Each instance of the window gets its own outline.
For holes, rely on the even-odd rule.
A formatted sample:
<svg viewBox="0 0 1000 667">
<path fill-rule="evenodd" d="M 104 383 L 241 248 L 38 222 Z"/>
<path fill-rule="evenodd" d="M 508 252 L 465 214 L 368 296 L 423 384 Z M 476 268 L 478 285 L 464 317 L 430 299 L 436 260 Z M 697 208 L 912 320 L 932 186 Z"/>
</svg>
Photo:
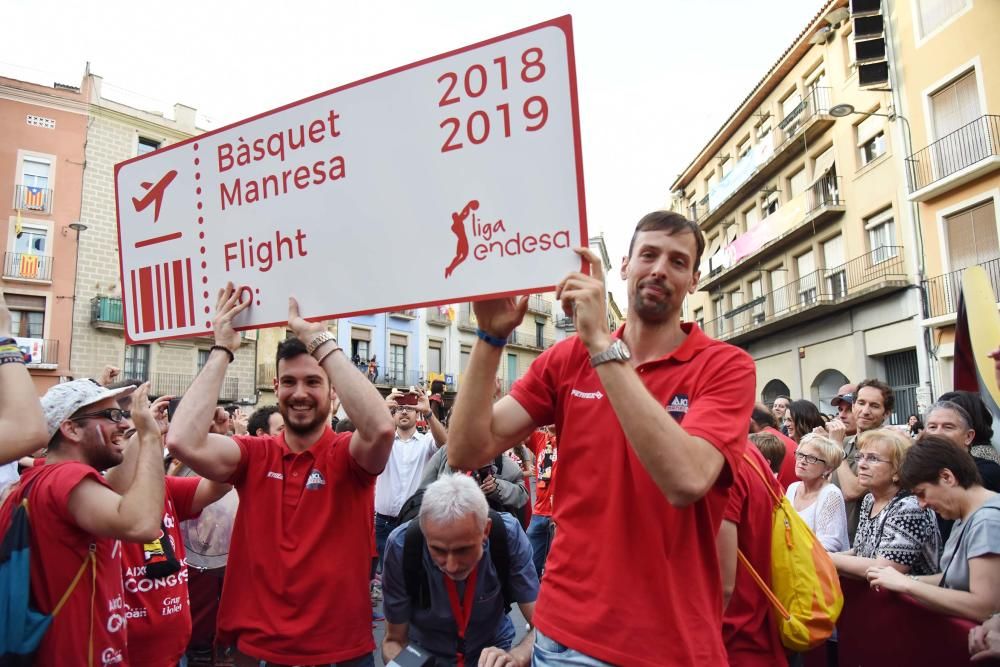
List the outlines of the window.
<svg viewBox="0 0 1000 667">
<path fill-rule="evenodd" d="M 539 321 L 535 320 L 535 337 L 536 347 L 541 348 L 545 348 L 544 335 L 545 322 Z"/>
<path fill-rule="evenodd" d="M 975 71 L 971 71 L 931 96 L 931 103 L 935 137 L 939 139 L 977 119 L 982 115 L 980 110 L 977 81 Z"/>
<path fill-rule="evenodd" d="M 805 168 L 802 167 L 788 178 L 788 183 L 789 199 L 793 199 L 805 190 L 807 182 Z"/>
<path fill-rule="evenodd" d="M 765 143 L 770 139 L 771 127 L 771 119 L 768 117 L 762 121 L 756 128 L 757 143 Z"/>
<path fill-rule="evenodd" d="M 946 217 L 944 221 L 948 247 L 949 266 L 951 271 L 956 271 L 991 261 L 1000 257 L 1000 245 L 998 241 L 997 225 L 994 202 L 990 200 L 965 211 Z"/>
<path fill-rule="evenodd" d="M 839 234 L 822 244 L 824 263 L 826 270 L 827 289 L 834 299 L 846 296 L 847 290 L 845 261 L 844 257 L 843 236 Z"/>
<path fill-rule="evenodd" d="M 840 203 L 839 196 L 839 185 L 832 145 L 815 159 L 813 169 L 813 180 L 812 184 L 813 194 L 811 204 L 814 208 L 823 205 L 836 205 Z"/>
<path fill-rule="evenodd" d="M 428 344 L 427 369 L 428 373 L 443 373 L 443 356 L 442 341 L 430 340 Z"/>
<path fill-rule="evenodd" d="M 790 289 L 786 288 L 787 276 L 787 270 L 783 265 L 779 265 L 769 270 L 771 287 L 771 299 L 773 303 L 774 314 L 779 314 L 786 310 L 792 305 L 793 301 L 789 296 Z"/>
<path fill-rule="evenodd" d="M 741 307 L 744 303 L 744 295 L 740 289 L 737 289 L 730 292 L 730 311 L 736 310 Z"/>
<path fill-rule="evenodd" d="M 124 378 L 133 378 L 144 381 L 149 380 L 149 371 L 150 349 L 150 345 L 126 345 L 124 362 L 122 372 Z"/>
<path fill-rule="evenodd" d="M 745 228 L 748 230 L 755 225 L 756 225 L 760 218 L 756 207 L 752 207 L 745 210 L 743 213 L 745 224 Z"/>
<path fill-rule="evenodd" d="M 782 110 L 782 120 L 780 125 L 786 138 L 795 134 L 801 124 L 802 118 L 802 100 L 801 95 L 797 89 L 781 102 Z"/>
<path fill-rule="evenodd" d="M 197 351 L 197 368 L 199 372 L 203 369 L 209 358 L 211 351 L 210 349 L 203 349 L 199 348 Z"/>
<path fill-rule="evenodd" d="M 704 329 L 704 308 L 696 308 L 694 311 L 694 319 L 700 329 Z"/>
<path fill-rule="evenodd" d="M 20 338 L 42 338 L 44 334 L 44 323 L 46 302 L 45 297 L 14 294 L 5 293 L 5 299 L 11 315 L 11 331 L 14 336 Z"/>
<path fill-rule="evenodd" d="M 507 374 L 505 391 L 509 391 L 511 386 L 518 376 L 518 363 L 517 355 L 513 353 L 508 353 L 507 356 L 506 372 Z"/>
<path fill-rule="evenodd" d="M 761 219 L 765 218 L 777 211 L 779 207 L 779 195 L 777 188 L 773 188 L 763 201 L 761 204 Z"/>
<path fill-rule="evenodd" d="M 847 65 L 846 75 L 851 76 L 855 71 L 857 66 L 856 61 L 856 55 L 853 32 L 849 22 L 844 32 L 843 43 L 845 54 L 844 61 Z"/>
<path fill-rule="evenodd" d="M 856 126 L 857 138 L 857 143 L 859 150 L 861 167 L 868 164 L 885 153 L 886 149 L 885 142 L 885 118 L 878 116 L 868 116 Z"/>
<path fill-rule="evenodd" d="M 51 189 L 51 164 L 49 160 L 35 156 L 23 158 L 21 166 L 21 183 L 16 189 L 16 201 L 15 208 L 24 209 L 31 211 L 48 212 L 50 207 Z"/>
<path fill-rule="evenodd" d="M 155 140 L 140 136 L 138 139 L 137 150 L 137 155 L 144 155 L 155 151 L 159 149 L 162 143 Z"/>
<path fill-rule="evenodd" d="M 708 333 L 717 337 L 721 337 L 724 333 L 724 327 L 725 319 L 723 316 L 723 296 L 713 299 L 714 324 L 715 322 L 714 330 Z"/>
<path fill-rule="evenodd" d="M 806 85 L 808 91 L 814 103 L 826 101 L 822 99 L 816 99 L 816 96 L 820 94 L 815 92 L 816 91 L 827 87 L 827 82 L 824 68 L 818 68 L 809 78 Z"/>
<path fill-rule="evenodd" d="M 894 220 L 891 210 L 879 214 L 866 220 L 865 228 L 868 232 L 869 244 L 871 252 L 871 260 L 873 265 L 898 256 L 898 249 L 895 245 L 895 235 Z"/>
<path fill-rule="evenodd" d="M 395 334 L 390 334 L 391 339 L 394 339 L 390 341 L 388 376 L 385 381 L 397 384 L 406 384 L 406 355 L 407 347 L 405 343 L 405 337 L 400 337 L 404 343 L 402 345 Z"/>
<path fill-rule="evenodd" d="M 885 366 L 885 379 L 892 389 L 895 400 L 895 405 L 891 418 L 888 414 L 886 421 L 893 424 L 903 424 L 908 419 L 908 415 L 918 413 L 917 392 L 919 385 L 919 368 L 915 348 L 885 355 L 883 359 Z"/>
<path fill-rule="evenodd" d="M 734 162 L 727 154 L 727 156 L 720 158 L 720 169 L 721 177 L 724 178 L 732 171 L 732 166 Z"/>
<path fill-rule="evenodd" d="M 750 290 L 751 300 L 755 301 L 763 298 L 763 283 L 761 277 L 750 281 Z M 755 305 L 752 310 L 752 320 L 754 324 L 761 324 L 764 320 L 765 309 L 763 299 L 759 304 Z"/>
<path fill-rule="evenodd" d="M 816 302 L 817 298 L 817 287 L 815 259 L 812 251 L 809 251 L 795 258 L 796 262 L 799 280 L 798 293 L 798 302 L 801 304 L 811 304 Z"/>
<path fill-rule="evenodd" d="M 39 158 L 32 157 L 23 159 L 22 172 L 22 184 L 28 187 L 45 189 L 49 188 L 50 171 L 51 167 L 50 163 L 46 160 Z"/>
<path fill-rule="evenodd" d="M 468 366 L 471 354 L 471 346 L 467 345 L 461 345 L 460 350 L 460 355 L 459 359 L 460 363 L 460 374 L 464 374 Z"/>
<path fill-rule="evenodd" d="M 356 364 L 364 364 L 365 368 L 363 370 L 367 371 L 367 363 L 370 358 L 370 347 L 371 331 L 367 329 L 352 327 L 351 332 L 351 355 L 352 361 Z"/>
<path fill-rule="evenodd" d="M 736 150 L 737 158 L 740 159 L 747 155 L 751 149 L 751 144 L 749 136 L 745 136 L 738 144 Z"/>
<path fill-rule="evenodd" d="M 919 12 L 918 18 L 921 36 L 926 36 L 939 28 L 954 16 L 969 5 L 969 0 L 917 0 Z"/>
<path fill-rule="evenodd" d="M 18 253 L 41 255 L 46 255 L 47 229 L 43 227 L 29 224 L 22 224 L 21 233 L 15 236 L 13 252 Z"/>
</svg>

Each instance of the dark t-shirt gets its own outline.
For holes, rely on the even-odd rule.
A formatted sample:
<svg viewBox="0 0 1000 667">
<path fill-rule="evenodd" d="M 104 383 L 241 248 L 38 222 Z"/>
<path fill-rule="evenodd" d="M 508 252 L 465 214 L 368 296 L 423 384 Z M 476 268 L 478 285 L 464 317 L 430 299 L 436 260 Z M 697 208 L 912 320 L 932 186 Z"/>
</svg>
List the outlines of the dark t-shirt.
<svg viewBox="0 0 1000 667">
<path fill-rule="evenodd" d="M 983 482 L 983 486 L 989 490 L 996 492 L 1000 492 L 1000 465 L 992 461 L 976 457 L 973 458 Z"/>
</svg>

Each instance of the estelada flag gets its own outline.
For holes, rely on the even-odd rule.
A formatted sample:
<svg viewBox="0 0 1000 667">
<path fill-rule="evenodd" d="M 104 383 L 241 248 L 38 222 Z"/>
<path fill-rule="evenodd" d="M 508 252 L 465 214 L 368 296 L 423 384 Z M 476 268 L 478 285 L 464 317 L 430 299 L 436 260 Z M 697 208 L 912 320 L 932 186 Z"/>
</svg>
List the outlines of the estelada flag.
<svg viewBox="0 0 1000 667">
<path fill-rule="evenodd" d="M 963 276 L 957 315 L 954 348 L 954 371 L 953 382 L 955 390 L 978 392 L 994 417 L 994 422 L 1000 421 L 1000 389 L 996 382 L 993 360 L 987 355 L 1000 344 L 1000 316 L 996 308 L 996 296 L 983 267 L 967 267 Z"/>
</svg>

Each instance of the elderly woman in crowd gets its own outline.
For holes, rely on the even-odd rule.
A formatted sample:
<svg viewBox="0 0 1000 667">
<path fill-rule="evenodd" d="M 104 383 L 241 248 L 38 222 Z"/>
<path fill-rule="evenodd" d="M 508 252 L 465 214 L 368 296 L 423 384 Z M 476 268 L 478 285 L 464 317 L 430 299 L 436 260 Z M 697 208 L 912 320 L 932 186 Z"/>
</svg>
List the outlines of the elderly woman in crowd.
<svg viewBox="0 0 1000 667">
<path fill-rule="evenodd" d="M 971 455 L 945 438 L 926 434 L 907 453 L 900 471 L 901 485 L 911 490 L 921 506 L 930 508 L 955 522 L 941 559 L 941 573 L 926 576 L 908 577 L 891 568 L 875 566 L 869 569 L 867 575 L 872 586 L 906 593 L 932 609 L 941 613 L 981 621 L 993 613 L 1000 598 L 1000 523 L 1000 495 L 984 488 Z"/>
<path fill-rule="evenodd" d="M 825 423 L 816 405 L 807 400 L 797 400 L 790 403 L 785 414 L 785 423 L 788 437 L 798 443 L 805 434 L 812 433 L 816 427 L 823 427 Z"/>
<path fill-rule="evenodd" d="M 884 428 L 864 432 L 856 439 L 860 451 L 857 457 L 859 482 L 868 492 L 861 502 L 860 519 L 852 550 L 831 555 L 839 573 L 864 578 L 870 567 L 887 565 L 905 574 L 928 575 L 937 573 L 940 547 L 940 535 L 933 511 L 921 506 L 917 498 L 902 488 L 899 473 L 905 453 L 912 445 L 910 438 L 899 430 Z"/>
<path fill-rule="evenodd" d="M 839 444 L 826 437 L 811 433 L 803 436 L 795 453 L 795 474 L 800 481 L 791 484 L 786 493 L 793 506 L 823 545 L 827 551 L 836 552 L 847 550 L 850 546 L 847 531 L 847 518 L 844 498 L 839 488 L 829 482 L 830 475 L 842 462 L 843 450 Z"/>
</svg>

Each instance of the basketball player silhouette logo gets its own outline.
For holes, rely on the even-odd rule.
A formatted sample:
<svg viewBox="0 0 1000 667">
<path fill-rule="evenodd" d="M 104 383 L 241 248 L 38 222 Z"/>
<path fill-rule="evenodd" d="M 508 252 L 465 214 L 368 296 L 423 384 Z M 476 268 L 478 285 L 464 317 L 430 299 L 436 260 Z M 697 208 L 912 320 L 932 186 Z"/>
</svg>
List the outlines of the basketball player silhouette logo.
<svg viewBox="0 0 1000 667">
<path fill-rule="evenodd" d="M 465 220 L 472 214 L 474 218 L 473 212 L 479 208 L 479 204 L 478 200 L 471 200 L 460 212 L 452 213 L 452 221 L 451 229 L 457 238 L 457 244 L 455 256 L 449 265 L 445 270 L 445 275 L 446 279 L 450 277 L 454 270 L 467 258 L 469 250 L 469 244 L 465 226 Z"/>
</svg>

